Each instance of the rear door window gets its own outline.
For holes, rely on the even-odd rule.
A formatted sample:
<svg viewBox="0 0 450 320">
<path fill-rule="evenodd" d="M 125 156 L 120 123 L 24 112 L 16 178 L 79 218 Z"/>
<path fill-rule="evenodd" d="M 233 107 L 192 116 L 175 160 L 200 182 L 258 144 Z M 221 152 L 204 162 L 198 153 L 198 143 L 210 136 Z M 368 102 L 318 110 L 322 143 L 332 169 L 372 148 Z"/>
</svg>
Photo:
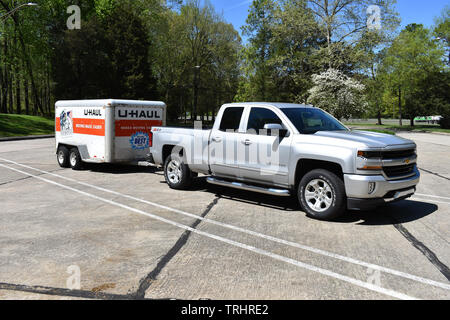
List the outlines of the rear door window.
<svg viewBox="0 0 450 320">
<path fill-rule="evenodd" d="M 222 116 L 222 118 L 219 130 L 222 131 L 236 131 L 239 129 L 242 116 L 244 109 L 244 107 L 229 107 L 227 108 L 226 108 Z"/>
</svg>

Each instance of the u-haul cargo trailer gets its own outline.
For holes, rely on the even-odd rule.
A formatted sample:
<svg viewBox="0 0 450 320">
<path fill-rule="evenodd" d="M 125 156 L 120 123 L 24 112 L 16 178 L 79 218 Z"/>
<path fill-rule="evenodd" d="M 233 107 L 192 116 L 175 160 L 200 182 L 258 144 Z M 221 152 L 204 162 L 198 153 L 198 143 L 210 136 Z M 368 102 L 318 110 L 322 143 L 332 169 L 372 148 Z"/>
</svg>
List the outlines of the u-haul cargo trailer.
<svg viewBox="0 0 450 320">
<path fill-rule="evenodd" d="M 162 102 L 126 100 L 117 100 L 109 99 L 102 100 L 57 101 L 55 107 L 55 128 L 57 159 L 60 166 L 76 169 L 82 167 L 82 162 L 103 163 L 137 163 L 147 160 L 151 141 L 151 127 L 156 126 L 166 126 L 166 105 Z"/>
</svg>

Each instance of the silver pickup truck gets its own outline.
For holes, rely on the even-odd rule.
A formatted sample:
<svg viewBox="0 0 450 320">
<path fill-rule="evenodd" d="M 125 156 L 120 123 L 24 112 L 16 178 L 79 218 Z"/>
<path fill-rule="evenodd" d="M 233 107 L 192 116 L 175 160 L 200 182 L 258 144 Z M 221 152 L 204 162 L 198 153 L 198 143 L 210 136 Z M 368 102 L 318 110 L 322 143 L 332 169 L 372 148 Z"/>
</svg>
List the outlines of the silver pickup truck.
<svg viewBox="0 0 450 320">
<path fill-rule="evenodd" d="M 201 126 L 193 129 L 158 127 L 152 128 L 152 145 L 149 151 L 155 164 L 163 166 L 166 181 L 172 189 L 187 189 L 198 172 L 207 175 L 207 183 L 280 196 L 296 195 L 304 211 L 311 217 L 324 220 L 331 220 L 343 214 L 347 210 L 368 210 L 383 204 L 408 198 L 414 194 L 421 175 L 416 167 L 417 157 L 415 143 L 398 137 L 374 132 L 352 131 L 326 112 L 308 105 L 272 103 L 237 103 L 222 105 L 212 130 L 202 130 Z"/>
</svg>

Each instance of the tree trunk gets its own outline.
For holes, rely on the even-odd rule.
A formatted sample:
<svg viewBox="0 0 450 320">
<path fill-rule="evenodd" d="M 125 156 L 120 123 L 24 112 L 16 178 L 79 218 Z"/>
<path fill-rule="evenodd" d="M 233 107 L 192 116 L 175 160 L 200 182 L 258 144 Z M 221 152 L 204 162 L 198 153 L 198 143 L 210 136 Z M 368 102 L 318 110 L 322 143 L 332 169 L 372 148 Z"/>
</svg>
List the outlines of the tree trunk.
<svg viewBox="0 0 450 320">
<path fill-rule="evenodd" d="M 14 103 L 13 84 L 13 75 L 11 71 L 11 69 L 7 68 L 9 69 L 8 72 L 9 77 L 8 82 L 8 91 L 9 103 L 8 110 L 9 108 L 9 113 L 12 114 L 14 113 Z"/>
<path fill-rule="evenodd" d="M 401 127 L 402 125 L 402 104 L 401 95 L 402 97 L 401 87 L 399 87 L 399 123 Z"/>
<path fill-rule="evenodd" d="M 26 64 L 28 74 L 31 82 L 31 86 L 35 102 L 35 106 L 40 110 L 43 115 L 45 115 L 45 111 L 43 110 L 41 102 L 39 98 L 39 95 L 35 81 L 32 67 L 31 60 L 26 49 L 24 38 L 21 29 L 19 28 L 20 24 L 18 20 L 17 15 L 12 15 L 11 18 L 13 19 L 15 27 L 17 31 L 22 52 L 23 58 Z M 0 1 L 0 3 L 8 13 L 12 9 L 7 5 L 5 1 Z"/>
<path fill-rule="evenodd" d="M 24 83 L 24 87 L 25 105 L 25 112 L 28 116 L 30 114 L 29 95 L 28 79 L 25 76 Z"/>
<path fill-rule="evenodd" d="M 21 100 L 21 80 L 18 76 L 17 78 L 16 85 L 16 112 L 17 114 L 21 114 L 21 107 L 22 109 Z"/>
</svg>

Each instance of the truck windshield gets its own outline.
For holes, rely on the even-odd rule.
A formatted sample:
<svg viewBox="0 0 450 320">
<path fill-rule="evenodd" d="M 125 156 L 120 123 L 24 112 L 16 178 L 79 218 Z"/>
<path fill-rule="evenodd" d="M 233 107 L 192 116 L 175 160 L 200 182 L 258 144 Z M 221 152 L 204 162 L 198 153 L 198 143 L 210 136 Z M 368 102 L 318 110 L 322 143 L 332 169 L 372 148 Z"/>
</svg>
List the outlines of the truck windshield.
<svg viewBox="0 0 450 320">
<path fill-rule="evenodd" d="M 333 117 L 319 109 L 313 108 L 281 108 L 282 111 L 289 119 L 294 125 L 300 133 L 305 134 L 313 134 L 320 131 L 348 131 L 348 129 Z"/>
</svg>

